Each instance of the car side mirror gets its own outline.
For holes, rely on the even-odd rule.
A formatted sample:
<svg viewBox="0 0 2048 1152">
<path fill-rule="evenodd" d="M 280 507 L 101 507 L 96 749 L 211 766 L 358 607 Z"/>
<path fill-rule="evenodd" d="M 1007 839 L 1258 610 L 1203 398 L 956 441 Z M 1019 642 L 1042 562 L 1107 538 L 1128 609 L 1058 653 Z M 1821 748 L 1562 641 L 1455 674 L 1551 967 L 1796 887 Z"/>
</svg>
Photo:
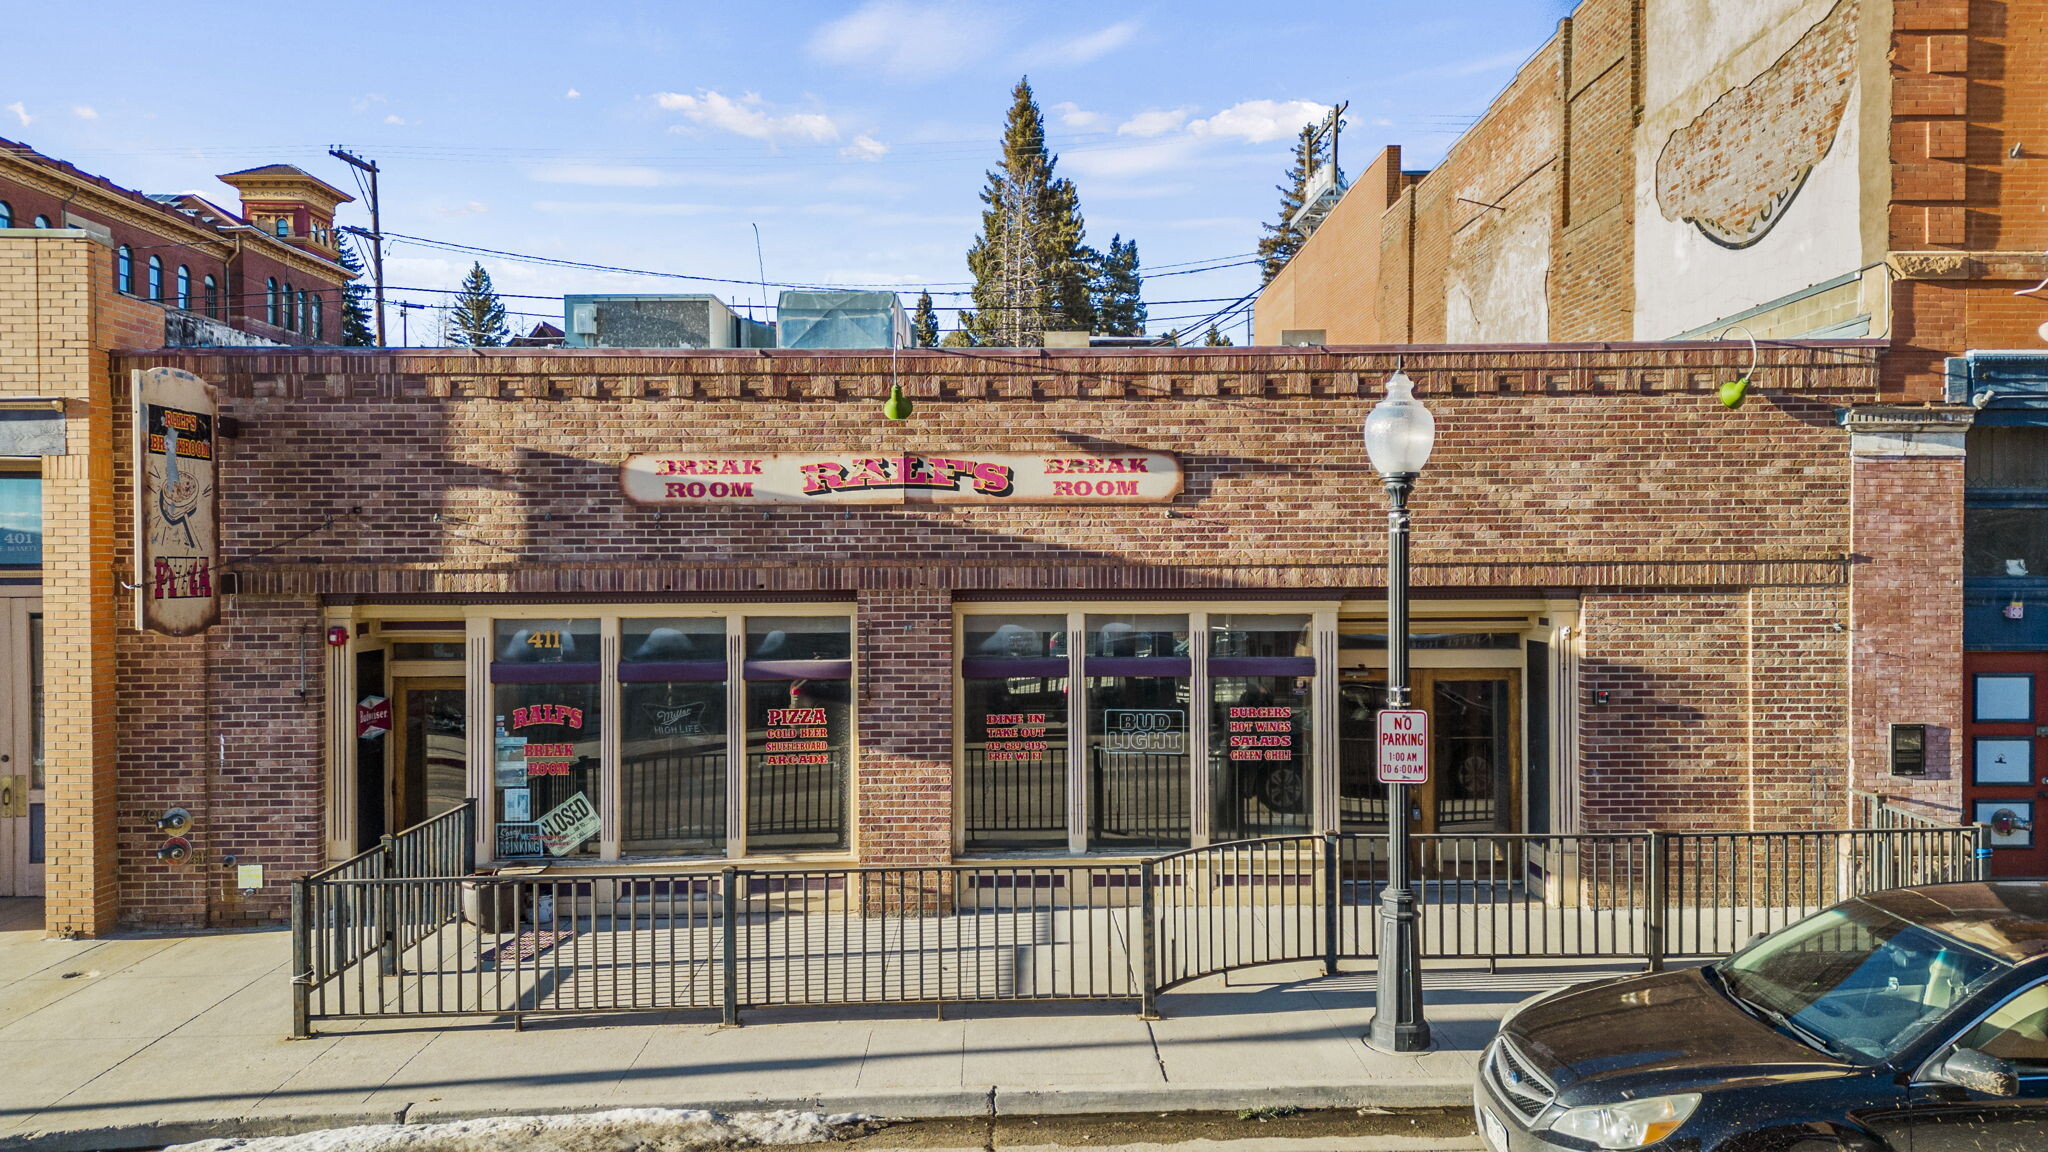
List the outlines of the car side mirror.
<svg viewBox="0 0 2048 1152">
<path fill-rule="evenodd" d="M 1993 1057 L 1979 1050 L 1968 1048 L 1956 1048 L 1930 1070 L 1929 1078 L 1937 1082 L 1947 1083 L 1986 1095 L 2012 1098 L 2018 1091 L 2018 1080 L 2015 1065 L 2011 1062 Z"/>
</svg>

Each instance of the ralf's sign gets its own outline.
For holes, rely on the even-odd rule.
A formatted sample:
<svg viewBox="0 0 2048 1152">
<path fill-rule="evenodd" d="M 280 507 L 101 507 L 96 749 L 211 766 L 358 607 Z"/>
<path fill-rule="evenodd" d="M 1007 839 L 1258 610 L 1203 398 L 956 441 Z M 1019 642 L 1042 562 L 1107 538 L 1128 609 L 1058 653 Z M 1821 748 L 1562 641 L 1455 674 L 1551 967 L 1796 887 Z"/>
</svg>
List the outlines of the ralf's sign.
<svg viewBox="0 0 2048 1152">
<path fill-rule="evenodd" d="M 1378 746 L 1377 769 L 1379 782 L 1387 784 L 1424 784 L 1428 779 L 1429 726 L 1427 713 L 1419 709 L 1388 709 L 1378 711 Z"/>
<path fill-rule="evenodd" d="M 135 577 L 138 599 L 138 628 L 175 636 L 200 633 L 218 621 L 219 534 L 216 450 L 217 390 L 198 377 L 176 369 L 154 368 L 132 373 L 134 407 Z"/>
<path fill-rule="evenodd" d="M 1169 501 L 1181 491 L 1183 479 L 1178 459 L 1168 453 L 1134 452 L 1112 454 L 1002 454 L 838 455 L 798 454 L 732 455 L 653 454 L 630 457 L 623 465 L 621 487 L 628 499 L 645 504 L 744 504 L 895 505 L 917 503 L 1141 503 Z"/>
</svg>

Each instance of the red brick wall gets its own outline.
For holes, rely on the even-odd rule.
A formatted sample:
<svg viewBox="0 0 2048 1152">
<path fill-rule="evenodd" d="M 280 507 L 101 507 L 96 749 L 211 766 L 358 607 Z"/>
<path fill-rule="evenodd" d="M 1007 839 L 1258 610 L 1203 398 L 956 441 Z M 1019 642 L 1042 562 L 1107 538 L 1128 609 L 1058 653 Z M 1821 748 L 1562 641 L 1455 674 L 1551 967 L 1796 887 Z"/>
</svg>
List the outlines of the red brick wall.
<svg viewBox="0 0 2048 1152">
<path fill-rule="evenodd" d="M 223 446 L 225 547 L 243 584 L 199 656 L 175 643 L 123 634 L 123 814 L 131 918 L 189 916 L 203 898 L 214 923 L 274 916 L 276 896 L 246 908 L 230 896 L 222 854 L 290 873 L 318 859 L 322 811 L 318 605 L 320 596 L 477 593 L 745 597 L 759 592 L 857 594 L 862 709 L 856 842 L 867 859 L 921 863 L 947 858 L 953 833 L 951 600 L 957 589 L 1083 600 L 1103 594 L 1212 598 L 1290 588 L 1318 596 L 1371 596 L 1382 580 L 1381 492 L 1357 436 L 1393 357 L 1241 351 L 1032 356 L 1022 362 L 932 353 L 902 358 L 917 413 L 903 425 L 880 419 L 888 361 L 854 356 L 266 354 L 252 350 L 121 359 L 119 368 L 165 362 L 215 380 L 244 433 Z M 1424 593 L 1580 592 L 1586 612 L 1585 691 L 1607 686 L 1615 702 L 1580 715 L 1586 827 L 1781 825 L 1842 808 L 1845 559 L 1852 551 L 1847 439 L 1832 415 L 1873 388 L 1872 348 L 1767 349 L 1756 400 L 1731 413 L 1712 398 L 1729 350 L 1703 346 L 1405 353 L 1406 366 L 1439 419 L 1438 451 L 1416 494 L 1415 581 Z M 894 509 L 644 509 L 619 497 L 618 463 L 646 451 L 771 452 L 795 445 L 847 452 L 1167 449 L 1182 455 L 1188 490 L 1170 506 L 935 506 Z M 200 879 L 152 872 L 139 820 L 203 792 Z M 169 746 L 210 724 L 204 749 Z M 180 698 L 194 710 L 156 722 Z M 207 768 L 225 735 L 226 763 Z"/>
<path fill-rule="evenodd" d="M 1962 647 L 1963 457 L 1857 458 L 1852 477 L 1855 564 L 1851 570 L 1852 609 L 1856 624 L 1852 653 L 1850 747 L 1856 788 L 1918 799 L 1953 810 L 1959 804 L 1963 691 Z M 1888 726 L 1892 723 L 1928 723 L 1928 776 L 1922 781 L 1889 776 Z"/>
</svg>

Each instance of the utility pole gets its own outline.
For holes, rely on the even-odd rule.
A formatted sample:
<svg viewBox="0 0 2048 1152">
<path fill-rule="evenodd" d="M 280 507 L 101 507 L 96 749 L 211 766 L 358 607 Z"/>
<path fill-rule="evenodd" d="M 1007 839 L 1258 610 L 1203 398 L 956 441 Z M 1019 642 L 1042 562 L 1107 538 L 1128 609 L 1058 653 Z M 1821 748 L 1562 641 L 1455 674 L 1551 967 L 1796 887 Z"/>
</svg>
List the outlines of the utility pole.
<svg viewBox="0 0 2048 1152">
<path fill-rule="evenodd" d="M 367 174 L 368 202 L 371 224 L 368 234 L 373 243 L 371 260 L 374 291 L 374 323 L 376 343 L 380 346 L 386 346 L 385 314 L 385 280 L 383 260 L 383 239 L 378 185 L 379 167 L 375 162 L 366 161 L 338 147 L 329 150 L 331 156 Z"/>
</svg>

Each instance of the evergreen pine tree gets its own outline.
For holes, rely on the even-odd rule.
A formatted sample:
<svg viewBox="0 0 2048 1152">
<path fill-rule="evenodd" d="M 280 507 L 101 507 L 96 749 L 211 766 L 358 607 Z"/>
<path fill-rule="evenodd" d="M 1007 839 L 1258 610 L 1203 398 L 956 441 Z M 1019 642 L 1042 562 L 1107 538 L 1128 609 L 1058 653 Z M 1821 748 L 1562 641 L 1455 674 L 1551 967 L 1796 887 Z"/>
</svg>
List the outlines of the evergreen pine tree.
<svg viewBox="0 0 2048 1152">
<path fill-rule="evenodd" d="M 1307 125 L 1302 128 L 1295 147 L 1293 165 L 1287 172 L 1287 184 L 1275 186 L 1282 196 L 1278 219 L 1264 226 L 1265 234 L 1259 241 L 1256 251 L 1262 262 L 1263 281 L 1270 281 L 1299 249 L 1307 236 L 1292 223 L 1292 217 L 1304 204 L 1308 180 L 1316 166 L 1320 151 L 1314 140 L 1315 126 Z"/>
<path fill-rule="evenodd" d="M 1046 148 L 1043 118 L 1027 79 L 1016 85 L 1003 139 L 1003 158 L 998 168 L 987 173 L 982 230 L 966 256 L 974 281 L 974 311 L 961 315 L 961 324 L 979 346 L 1041 346 L 1045 330 L 1093 330 L 1094 320 L 1089 252 L 1082 243 L 1085 229 L 1073 183 L 1053 176 L 1057 158 Z"/>
<path fill-rule="evenodd" d="M 926 290 L 919 297 L 911 323 L 912 344 L 916 347 L 925 348 L 937 347 L 939 339 L 939 323 L 930 293 Z"/>
<path fill-rule="evenodd" d="M 342 345 L 365 348 L 376 344 L 374 327 L 370 313 L 368 295 L 370 290 L 359 281 L 365 267 L 349 244 L 345 242 L 338 247 L 338 263 L 355 276 L 342 290 Z"/>
<path fill-rule="evenodd" d="M 1142 300 L 1142 284 L 1136 240 L 1123 241 L 1119 235 L 1114 237 L 1107 253 L 1102 257 L 1095 284 L 1096 330 L 1106 335 L 1135 336 L 1143 334 L 1148 314 Z"/>
<path fill-rule="evenodd" d="M 1180 346 L 1181 333 L 1176 327 L 1167 331 L 1161 339 L 1165 346 L 1174 347 Z"/>
<path fill-rule="evenodd" d="M 474 347 L 494 347 L 503 345 L 509 337 L 506 307 L 494 292 L 490 276 L 479 262 L 465 275 L 457 295 L 452 299 L 445 324 L 445 335 L 451 345 Z"/>
<path fill-rule="evenodd" d="M 1227 336 L 1223 334 L 1217 325 L 1212 323 L 1208 329 L 1203 342 L 1206 347 L 1226 347 L 1233 346 L 1233 341 Z"/>
</svg>

